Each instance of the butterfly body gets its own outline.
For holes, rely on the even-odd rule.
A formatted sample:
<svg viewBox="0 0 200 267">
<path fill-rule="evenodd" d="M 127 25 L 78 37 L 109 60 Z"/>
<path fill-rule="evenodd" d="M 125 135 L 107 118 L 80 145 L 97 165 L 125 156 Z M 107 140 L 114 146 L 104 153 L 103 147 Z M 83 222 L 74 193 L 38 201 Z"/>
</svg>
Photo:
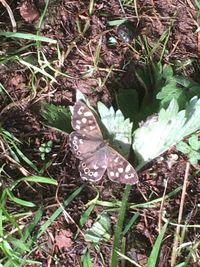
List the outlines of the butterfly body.
<svg viewBox="0 0 200 267">
<path fill-rule="evenodd" d="M 106 170 L 109 178 L 113 181 L 128 184 L 134 184 L 138 182 L 138 178 L 137 174 L 135 170 L 132 166 L 125 158 L 109 145 L 109 142 L 103 138 L 103 136 L 98 124 L 95 116 L 89 108 L 82 101 L 78 101 L 74 106 L 74 110 L 72 120 L 72 126 L 75 131 L 70 134 L 69 138 L 69 142 L 71 149 L 73 153 L 80 161 L 79 168 L 79 172 L 82 179 L 96 181 L 100 180 L 103 176 Z"/>
</svg>

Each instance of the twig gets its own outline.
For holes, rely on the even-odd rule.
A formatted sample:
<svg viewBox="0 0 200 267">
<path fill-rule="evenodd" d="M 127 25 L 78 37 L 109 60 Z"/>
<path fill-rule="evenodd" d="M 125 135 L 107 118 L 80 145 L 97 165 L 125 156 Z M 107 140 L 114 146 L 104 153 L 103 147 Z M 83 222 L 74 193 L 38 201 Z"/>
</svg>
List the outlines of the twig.
<svg viewBox="0 0 200 267">
<path fill-rule="evenodd" d="M 184 203 L 186 194 L 186 190 L 188 185 L 188 178 L 189 174 L 190 164 L 191 163 L 187 162 L 185 172 L 183 187 L 182 191 L 181 200 L 179 211 L 178 220 L 178 224 L 177 226 L 175 235 L 174 240 L 172 252 L 171 261 L 171 267 L 174 267 L 176 263 L 177 255 L 177 250 L 179 243 L 179 236 L 181 228 L 179 224 L 181 224 L 181 223 L 183 212 Z"/>
<path fill-rule="evenodd" d="M 16 32 L 17 25 L 12 11 L 10 7 L 5 0 L 0 0 L 0 1 L 2 4 L 6 9 L 9 15 L 13 29 L 13 32 Z"/>
<path fill-rule="evenodd" d="M 118 0 L 120 7 L 123 13 L 125 14 L 125 11 L 121 2 L 121 0 Z"/>
<path fill-rule="evenodd" d="M 164 209 L 164 203 L 166 195 L 167 186 L 168 182 L 168 177 L 165 183 L 165 186 L 163 195 L 160 207 L 159 215 L 158 224 L 158 232 L 160 233 L 162 226 L 162 217 Z"/>
</svg>

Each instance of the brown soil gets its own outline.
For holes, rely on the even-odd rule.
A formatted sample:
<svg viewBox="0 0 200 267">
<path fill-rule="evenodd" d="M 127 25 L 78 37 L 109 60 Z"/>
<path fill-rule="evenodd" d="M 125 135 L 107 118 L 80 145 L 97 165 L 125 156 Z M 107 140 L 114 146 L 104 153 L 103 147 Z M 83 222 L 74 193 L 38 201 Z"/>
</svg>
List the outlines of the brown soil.
<svg viewBox="0 0 200 267">
<path fill-rule="evenodd" d="M 57 75 L 56 82 L 50 82 L 41 75 L 37 73 L 36 81 L 32 80 L 32 75 L 28 68 L 11 60 L 0 66 L 0 81 L 6 90 L 6 94 L 0 94 L 0 117 L 3 128 L 11 133 L 21 141 L 20 146 L 21 151 L 36 165 L 39 170 L 44 167 L 44 163 L 39 154 L 39 147 L 48 140 L 53 140 L 53 149 L 46 157 L 45 162 L 53 161 L 44 171 L 41 175 L 57 179 L 59 187 L 38 184 L 30 187 L 25 184 L 20 184 L 15 192 L 16 196 L 34 202 L 38 208 L 42 204 L 45 208 L 43 217 L 38 226 L 43 224 L 67 197 L 78 187 L 84 184 L 83 190 L 66 209 L 69 216 L 68 221 L 63 215 L 53 222 L 46 233 L 37 241 L 39 246 L 29 257 L 42 262 L 44 266 L 79 266 L 83 254 L 88 246 L 95 267 L 100 266 L 109 266 L 112 246 L 112 241 L 100 245 L 100 250 L 104 258 L 104 264 L 97 250 L 86 242 L 81 234 L 74 240 L 79 221 L 87 203 L 95 197 L 98 189 L 100 195 L 100 199 L 110 201 L 121 200 L 123 189 L 122 185 L 112 183 L 106 178 L 96 185 L 92 185 L 81 180 L 76 169 L 76 161 L 69 150 L 67 134 L 61 133 L 49 128 L 45 127 L 40 112 L 41 103 L 46 102 L 67 105 L 74 103 L 76 88 L 86 94 L 94 107 L 99 99 L 107 105 L 115 104 L 115 95 L 119 89 L 134 88 L 140 87 L 135 75 L 136 70 L 144 67 L 144 39 L 152 47 L 158 46 L 152 56 L 155 61 L 160 58 L 164 46 L 158 40 L 171 29 L 165 50 L 167 50 L 162 60 L 164 64 L 180 62 L 192 60 L 181 72 L 200 82 L 199 67 L 200 40 L 197 31 L 198 12 L 191 1 L 145 1 L 140 0 L 136 1 L 138 16 L 133 6 L 121 8 L 118 0 L 104 1 L 95 1 L 94 13 L 90 15 L 88 11 L 89 1 L 60 1 L 51 1 L 40 35 L 58 40 L 63 62 L 58 61 L 57 48 L 52 44 L 41 43 L 41 50 L 54 68 L 69 76 Z M 130 203 L 144 203 L 148 199 L 152 200 L 163 196 L 165 187 L 164 180 L 168 181 L 167 194 L 182 186 L 187 160 L 173 149 L 151 164 L 148 169 L 140 173 L 140 182 L 137 187 L 133 187 L 130 197 Z M 130 230 L 127 239 L 127 255 L 144 267 L 159 231 L 159 217 L 161 207 L 160 202 L 153 207 L 144 209 L 130 209 L 126 218 L 127 222 L 136 211 L 141 214 L 135 226 Z M 45 4 L 43 0 L 38 0 L 28 4 L 18 1 L 7 1 L 14 15 L 17 25 L 17 31 L 21 32 L 36 33 L 38 14 L 42 14 Z M 200 194 L 200 182 L 195 169 L 191 166 L 190 171 L 191 179 L 187 188 L 187 193 L 182 221 L 188 224 L 199 224 L 200 211 L 196 209 Z M 12 181 L 27 174 L 35 175 L 33 171 L 25 162 L 21 161 L 20 165 L 11 160 L 11 156 L 1 139 L 0 151 L 1 153 L 0 162 L 10 179 L 2 179 L 4 187 L 11 185 Z M 110 20 L 128 18 L 134 30 L 131 45 L 120 38 L 116 27 L 107 25 Z M 173 236 L 175 228 L 170 225 L 163 244 L 158 265 L 160 267 L 169 266 Z M 173 222 L 177 222 L 181 194 L 181 190 L 164 203 L 165 216 Z M 8 39 L 1 37 L 0 49 L 3 56 L 29 44 L 29 40 L 13 39 Z M 0 27 L 2 31 L 12 31 L 12 25 L 4 7 L 0 4 Z M 195 228 L 191 228 L 186 233 L 188 242 L 199 238 Z M 91 220 L 82 231 L 88 227 L 104 208 L 97 206 L 91 216 Z M 99 60 L 95 67 L 94 58 L 98 45 L 102 47 Z M 37 59 L 36 50 L 33 45 L 28 50 L 32 56 L 31 60 Z M 77 21 L 82 29 L 88 23 L 88 28 L 84 34 L 80 34 L 77 29 Z M 113 227 L 116 222 L 116 212 L 111 212 Z M 116 44 L 110 45 L 109 41 L 111 37 L 116 38 Z M 173 163 L 169 158 L 175 154 L 179 157 Z M 8 209 L 17 209 L 14 205 L 8 203 Z M 185 250 L 186 255 L 180 255 L 180 262 L 189 253 Z M 194 260 L 187 266 L 197 266 Z M 56 256 L 59 260 L 59 265 L 55 263 Z M 35 93 L 33 89 L 32 84 L 35 84 Z"/>
</svg>

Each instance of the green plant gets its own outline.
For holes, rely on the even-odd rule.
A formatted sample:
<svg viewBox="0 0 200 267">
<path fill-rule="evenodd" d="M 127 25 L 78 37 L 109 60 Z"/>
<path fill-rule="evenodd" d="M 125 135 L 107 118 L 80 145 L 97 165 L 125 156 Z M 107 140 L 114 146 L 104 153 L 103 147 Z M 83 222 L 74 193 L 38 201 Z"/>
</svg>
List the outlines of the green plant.
<svg viewBox="0 0 200 267">
<path fill-rule="evenodd" d="M 52 147 L 53 143 L 52 140 L 49 140 L 48 142 L 41 144 L 40 148 L 39 146 L 40 156 L 42 160 L 45 160 L 46 154 L 50 153 L 51 149 L 52 151 Z"/>
<path fill-rule="evenodd" d="M 29 263 L 32 266 L 38 266 L 42 265 L 42 263 L 31 258 L 31 253 L 33 252 L 35 244 L 39 237 L 44 234 L 48 227 L 64 212 L 64 208 L 70 204 L 79 194 L 83 188 L 82 186 L 74 190 L 53 213 L 46 221 L 41 224 L 41 221 L 43 213 L 43 208 L 41 202 L 38 209 L 35 204 L 29 201 L 25 201 L 14 196 L 13 191 L 17 186 L 18 184 L 23 182 L 28 183 L 40 183 L 46 184 L 57 185 L 57 181 L 53 179 L 39 176 L 31 176 L 27 177 L 24 177 L 12 183 L 10 187 L 3 190 L 0 199 L 0 251 L 1 255 L 0 263 L 2 266 L 9 267 L 11 266 L 16 267 L 21 267 Z M 12 202 L 18 205 L 19 207 L 17 211 L 7 209 L 7 202 Z M 23 221 L 23 219 L 30 218 L 29 224 L 25 225 Z M 30 209 L 26 212 L 22 210 L 23 205 L 24 206 Z M 31 206 L 37 208 L 34 212 L 30 211 Z"/>
<path fill-rule="evenodd" d="M 0 251 L 2 256 L 0 260 L 1 266 L 10 267 L 10 266 L 17 267 L 24 266 L 25 263 L 35 265 L 41 264 L 37 261 L 31 260 L 29 257 L 29 253 L 31 253 L 32 246 L 34 242 L 34 238 L 31 237 L 31 234 L 36 226 L 40 220 L 42 216 L 42 209 L 41 207 L 36 211 L 34 216 L 30 209 L 37 206 L 33 202 L 21 199 L 15 196 L 14 191 L 18 184 L 23 183 L 42 183 L 46 184 L 57 185 L 57 181 L 53 179 L 39 176 L 30 176 L 26 177 L 23 177 L 19 179 L 12 183 L 10 187 L 5 188 L 1 193 L 0 200 Z M 32 217 L 32 221 L 26 227 L 22 226 L 22 218 Z M 13 211 L 9 209 L 8 202 L 12 203 L 21 207 Z M 28 211 L 23 211 L 23 206 L 29 209 Z M 2 169 L 1 174 L 3 173 L 6 174 Z"/>
<path fill-rule="evenodd" d="M 64 106 L 51 104 L 47 103 L 43 103 L 41 111 L 42 112 L 42 116 L 44 119 L 47 126 L 55 128 L 58 130 L 66 132 L 70 132 L 73 130 L 71 124 L 71 114 L 69 108 Z"/>
<path fill-rule="evenodd" d="M 183 76 L 179 76 L 175 75 L 173 69 L 171 65 L 164 66 L 160 63 L 153 63 L 151 62 L 142 69 L 137 70 L 136 76 L 140 84 L 143 89 L 143 97 L 139 96 L 138 90 L 134 88 L 125 90 L 121 89 L 117 96 L 117 100 L 119 107 L 126 118 L 130 118 L 130 119 L 134 124 L 134 129 L 138 128 L 138 123 L 143 120 L 155 113 L 158 113 L 161 108 L 167 108 L 172 100 L 175 99 L 177 102 L 180 110 L 185 108 L 188 102 L 195 96 L 200 97 L 200 84 L 187 77 Z"/>
<path fill-rule="evenodd" d="M 37 172 L 39 172 L 35 164 L 22 152 L 20 148 L 21 142 L 15 136 L 4 129 L 2 128 L 0 128 L 0 138 L 2 138 L 5 143 L 5 145 L 12 157 L 14 159 L 16 164 L 19 165 L 21 160 L 27 164 L 30 167 Z"/>
<path fill-rule="evenodd" d="M 180 141 L 176 146 L 177 150 L 183 153 L 184 154 L 186 154 L 191 164 L 197 164 L 200 159 L 200 141 L 197 135 L 195 134 L 193 134 L 188 140 L 188 142 Z"/>
<path fill-rule="evenodd" d="M 111 221 L 109 215 L 104 212 L 105 213 L 100 214 L 94 223 L 90 228 L 86 230 L 85 236 L 85 240 L 91 242 L 95 243 L 93 244 L 98 244 L 102 241 L 107 241 L 110 239 Z"/>
</svg>

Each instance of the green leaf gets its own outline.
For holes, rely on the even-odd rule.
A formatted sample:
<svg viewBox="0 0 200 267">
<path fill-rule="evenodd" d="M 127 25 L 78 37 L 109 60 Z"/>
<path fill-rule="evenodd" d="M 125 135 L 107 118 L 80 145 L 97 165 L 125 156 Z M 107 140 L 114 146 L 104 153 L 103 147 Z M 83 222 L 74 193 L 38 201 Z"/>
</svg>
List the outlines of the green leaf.
<svg viewBox="0 0 200 267">
<path fill-rule="evenodd" d="M 88 207 L 88 208 L 82 215 L 79 222 L 81 229 L 83 227 L 89 218 L 91 213 L 92 213 L 93 209 L 94 209 L 95 205 L 92 205 Z"/>
<path fill-rule="evenodd" d="M 28 177 L 23 177 L 19 179 L 14 182 L 11 188 L 11 190 L 13 190 L 17 184 L 23 181 L 29 182 L 44 183 L 53 185 L 57 185 L 58 184 L 56 180 L 54 179 L 41 176 L 26 176 Z"/>
<path fill-rule="evenodd" d="M 167 65 L 164 67 L 163 68 L 161 64 L 160 68 L 162 68 L 162 77 L 168 81 L 172 80 L 172 79 L 174 75 L 172 66 L 168 65 Z"/>
<path fill-rule="evenodd" d="M 195 164 L 193 165 L 197 164 L 200 159 L 200 153 L 195 151 L 192 151 L 189 155 L 189 162 L 190 160 L 191 164 Z"/>
<path fill-rule="evenodd" d="M 190 99 L 195 96 L 199 96 L 197 97 L 200 98 L 200 85 L 197 85 L 193 86 L 186 91 L 187 99 Z"/>
<path fill-rule="evenodd" d="M 156 263 L 158 259 L 159 253 L 161 246 L 162 241 L 168 225 L 168 221 L 163 227 L 160 232 L 160 233 L 157 238 L 150 255 L 148 260 L 147 267 L 155 267 L 156 265 Z"/>
<path fill-rule="evenodd" d="M 14 143 L 12 144 L 18 155 L 18 157 L 19 155 L 24 162 L 25 162 L 36 171 L 38 172 L 38 170 L 36 166 L 35 166 L 31 160 L 29 160 L 29 158 L 16 146 L 18 145 L 15 145 Z"/>
<path fill-rule="evenodd" d="M 178 111 L 178 105 L 177 100 L 172 100 L 169 105 L 167 109 L 161 109 L 158 115 L 157 121 L 154 121 L 149 123 L 147 122 L 142 126 L 135 131 L 134 134 L 133 148 L 138 156 L 139 162 L 141 166 L 162 154 L 163 153 L 172 146 L 180 142 L 183 138 L 200 129 L 200 100 L 195 97 L 190 100 L 185 110 Z"/>
<path fill-rule="evenodd" d="M 200 140 L 199 140 L 197 135 L 193 134 L 188 140 L 188 142 L 192 149 L 198 151 L 200 148 Z"/>
<path fill-rule="evenodd" d="M 89 251 L 87 250 L 88 251 L 81 256 L 81 261 L 83 265 L 83 267 L 93 267 L 92 261 L 90 255 Z"/>
<path fill-rule="evenodd" d="M 12 236 L 9 236 L 9 238 L 7 240 L 12 244 L 16 251 L 20 251 L 20 253 L 24 253 L 25 252 L 30 251 L 30 249 L 27 245 L 27 244 L 24 243 L 23 240 L 18 239 Z"/>
<path fill-rule="evenodd" d="M 112 145 L 123 155 L 126 157 L 128 157 L 130 150 L 132 138 L 132 124 L 129 119 L 125 119 L 121 111 L 120 110 L 114 111 L 113 107 L 107 108 L 103 103 L 99 102 L 98 103 L 98 109 L 101 119 L 101 123 L 104 125 L 108 132 L 111 140 Z"/>
<path fill-rule="evenodd" d="M 29 201 L 26 201 L 19 198 L 15 197 L 11 191 L 9 190 L 7 190 L 8 195 L 11 200 L 17 204 L 22 206 L 29 207 L 35 207 L 35 204 Z"/>
<path fill-rule="evenodd" d="M 168 82 L 157 95 L 157 99 L 161 100 L 161 106 L 166 107 L 166 105 L 168 105 L 172 99 L 176 99 L 178 101 L 179 105 L 184 106 L 186 102 L 186 97 L 184 92 L 183 89 L 177 87 L 176 82 L 177 81 L 173 78 L 171 78 Z"/>
<path fill-rule="evenodd" d="M 139 108 L 139 104 L 138 95 L 136 90 L 120 90 L 119 94 L 117 96 L 119 107 L 120 108 L 122 112 L 125 117 L 126 118 L 130 118 L 130 120 L 134 122 L 135 121 L 135 117 L 138 113 Z"/>
<path fill-rule="evenodd" d="M 140 215 L 140 213 L 138 212 L 136 213 L 135 213 L 129 221 L 127 225 L 126 224 L 124 231 L 123 229 L 122 235 L 125 236 L 131 228 L 132 226 L 133 228 L 133 225 L 136 221 Z"/>
<path fill-rule="evenodd" d="M 123 23 L 127 21 L 127 19 L 117 19 L 119 20 L 114 20 L 108 21 L 108 25 L 111 26 L 118 26 Z"/>
<path fill-rule="evenodd" d="M 189 88 L 193 87 L 194 86 L 198 84 L 196 83 L 189 78 L 190 77 L 178 76 L 174 76 L 174 78 L 178 84 L 182 86 L 182 87 Z"/>
<path fill-rule="evenodd" d="M 105 213 L 100 214 L 95 222 L 91 228 L 86 231 L 85 238 L 86 241 L 89 241 L 94 243 L 97 244 L 101 241 L 107 241 L 111 238 L 110 237 L 111 221 L 109 216 L 104 212 Z"/>
<path fill-rule="evenodd" d="M 57 42 L 57 40 L 54 40 L 47 37 L 36 35 L 26 33 L 14 32 L 0 32 L 0 36 L 3 36 L 9 38 L 17 38 L 30 40 L 37 41 L 46 42 L 56 44 Z"/>
<path fill-rule="evenodd" d="M 182 141 L 180 142 L 176 145 L 177 150 L 185 154 L 189 154 L 191 151 L 191 150 L 190 146 L 186 143 Z"/>
<path fill-rule="evenodd" d="M 41 114 L 45 121 L 45 123 L 46 125 L 57 129 L 58 130 L 63 131 L 69 133 L 73 131 L 71 124 L 71 114 L 69 108 L 64 106 L 51 104 L 47 103 L 44 103 L 42 106 Z"/>
<path fill-rule="evenodd" d="M 186 267 L 187 265 L 186 264 L 188 263 L 183 262 L 181 263 L 180 263 L 174 267 Z"/>
<path fill-rule="evenodd" d="M 26 242 L 27 239 L 30 238 L 31 233 L 33 232 L 35 228 L 38 224 L 42 217 L 43 213 L 43 211 L 41 207 L 35 212 L 34 211 L 34 215 L 30 222 L 29 223 L 23 230 L 23 242 Z"/>
<path fill-rule="evenodd" d="M 40 153 L 41 152 L 45 152 L 45 148 L 46 147 L 42 146 L 40 147 L 39 148 Z"/>
</svg>

